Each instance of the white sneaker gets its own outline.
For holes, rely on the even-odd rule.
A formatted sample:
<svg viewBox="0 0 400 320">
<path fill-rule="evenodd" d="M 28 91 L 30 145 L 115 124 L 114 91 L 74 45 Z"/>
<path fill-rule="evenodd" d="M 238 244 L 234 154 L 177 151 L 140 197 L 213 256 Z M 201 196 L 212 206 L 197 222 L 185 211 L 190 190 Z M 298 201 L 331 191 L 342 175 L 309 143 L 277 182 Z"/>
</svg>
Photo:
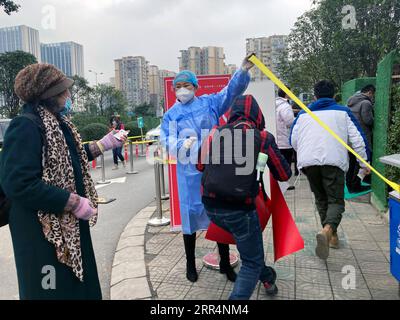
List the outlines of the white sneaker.
<svg viewBox="0 0 400 320">
<path fill-rule="evenodd" d="M 118 165 L 113 165 L 115 166 L 111 169 L 114 170 L 118 170 L 119 169 Z"/>
</svg>

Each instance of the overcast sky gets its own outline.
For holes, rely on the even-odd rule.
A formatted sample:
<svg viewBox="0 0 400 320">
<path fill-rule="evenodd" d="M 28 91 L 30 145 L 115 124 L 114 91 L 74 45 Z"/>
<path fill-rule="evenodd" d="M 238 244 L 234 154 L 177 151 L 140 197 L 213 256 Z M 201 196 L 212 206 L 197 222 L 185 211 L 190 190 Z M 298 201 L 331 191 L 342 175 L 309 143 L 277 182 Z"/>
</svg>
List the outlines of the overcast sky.
<svg viewBox="0 0 400 320">
<path fill-rule="evenodd" d="M 163 69 L 177 71 L 179 51 L 190 46 L 220 46 L 225 48 L 226 63 L 240 64 L 245 54 L 245 39 L 249 37 L 269 36 L 275 34 L 288 34 L 298 16 L 311 8 L 311 0 L 14 0 L 22 6 L 19 13 L 10 16 L 0 13 L 0 26 L 8 26 L 24 24 L 40 30 L 40 41 L 46 43 L 53 42 L 74 41 L 84 45 L 85 55 L 85 75 L 93 84 L 95 75 L 88 73 L 89 68 L 106 74 L 99 77 L 99 82 L 107 82 L 114 74 L 114 59 L 124 56 L 143 55 L 151 63 Z M 47 27 L 54 20 L 56 24 L 55 30 Z M 47 14 L 54 9 L 55 19 Z"/>
</svg>

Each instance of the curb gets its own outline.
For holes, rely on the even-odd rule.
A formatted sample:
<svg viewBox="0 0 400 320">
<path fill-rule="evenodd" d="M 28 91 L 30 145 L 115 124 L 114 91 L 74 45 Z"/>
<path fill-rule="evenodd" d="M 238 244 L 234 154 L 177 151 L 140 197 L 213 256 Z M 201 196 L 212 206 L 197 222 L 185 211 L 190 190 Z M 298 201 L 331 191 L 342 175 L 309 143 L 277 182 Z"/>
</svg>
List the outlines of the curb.
<svg viewBox="0 0 400 320">
<path fill-rule="evenodd" d="M 146 266 L 144 258 L 145 253 L 144 249 L 145 239 L 145 232 L 149 218 L 154 214 L 156 207 L 149 206 L 143 209 L 128 223 L 120 237 L 113 261 L 110 289 L 110 300 L 138 300 L 151 299 L 152 295 L 147 276 Z"/>
</svg>

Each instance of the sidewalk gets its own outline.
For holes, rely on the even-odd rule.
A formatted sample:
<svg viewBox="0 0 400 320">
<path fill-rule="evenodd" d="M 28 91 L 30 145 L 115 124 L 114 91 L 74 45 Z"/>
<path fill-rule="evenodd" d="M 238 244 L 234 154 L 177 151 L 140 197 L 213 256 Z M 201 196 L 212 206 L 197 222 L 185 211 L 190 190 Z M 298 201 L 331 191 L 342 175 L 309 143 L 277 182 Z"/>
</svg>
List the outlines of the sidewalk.
<svg viewBox="0 0 400 320">
<path fill-rule="evenodd" d="M 285 197 L 305 241 L 305 249 L 297 254 L 285 258 L 273 264 L 273 249 L 270 225 L 264 233 L 264 242 L 267 264 L 274 265 L 278 274 L 279 295 L 274 298 L 267 297 L 259 284 L 251 299 L 258 300 L 320 300 L 340 300 L 399 299 L 399 283 L 390 275 L 389 256 L 389 235 L 388 226 L 373 207 L 367 203 L 353 202 L 346 202 L 346 210 L 339 232 L 341 250 L 331 250 L 329 259 L 325 262 L 315 256 L 315 236 L 320 228 L 319 218 L 313 203 L 313 198 L 306 179 L 303 175 L 299 180 L 295 191 L 288 191 Z M 186 279 L 185 271 L 186 263 L 182 235 L 170 232 L 169 227 L 156 228 L 145 225 L 156 207 L 148 207 L 141 212 L 129 223 L 121 237 L 114 260 L 111 288 L 111 299 L 219 300 L 227 300 L 234 285 L 217 271 L 204 267 L 202 261 L 203 256 L 216 250 L 216 244 L 204 239 L 204 232 L 199 233 L 196 247 L 197 267 L 199 274 L 199 281 L 193 284 Z M 356 273 L 356 289 L 343 290 L 342 282 L 346 275 L 342 271 L 345 266 L 353 266 Z M 169 200 L 163 203 L 165 215 L 169 216 Z M 231 245 L 231 251 L 236 249 Z"/>
</svg>

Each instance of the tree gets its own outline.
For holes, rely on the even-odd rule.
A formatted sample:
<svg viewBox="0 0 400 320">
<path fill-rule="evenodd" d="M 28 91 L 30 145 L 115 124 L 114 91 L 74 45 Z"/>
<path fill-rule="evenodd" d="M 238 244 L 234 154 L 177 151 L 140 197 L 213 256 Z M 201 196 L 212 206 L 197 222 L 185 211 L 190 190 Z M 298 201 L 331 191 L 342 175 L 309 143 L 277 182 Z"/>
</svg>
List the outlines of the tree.
<svg viewBox="0 0 400 320">
<path fill-rule="evenodd" d="M 89 104 L 93 109 L 93 105 L 97 106 L 96 107 L 96 114 L 104 116 L 110 117 L 116 113 L 122 114 L 126 113 L 128 103 L 127 102 L 122 92 L 109 85 L 101 84 L 95 88 L 90 101 L 89 100 Z"/>
<path fill-rule="evenodd" d="M 150 116 L 155 116 L 155 109 L 153 105 L 144 103 L 146 104 L 142 104 L 135 107 L 135 112 L 137 116 L 143 116 L 141 117 Z"/>
<path fill-rule="evenodd" d="M 88 81 L 84 78 L 76 75 L 72 79 L 74 80 L 74 84 L 72 88 L 71 89 L 71 96 L 74 103 L 76 105 L 80 107 L 79 109 L 84 108 L 88 113 L 89 111 L 87 102 L 90 98 L 91 93 L 92 94 L 94 90 L 89 85 Z"/>
<path fill-rule="evenodd" d="M 329 79 L 339 88 L 346 81 L 363 76 L 376 76 L 378 62 L 387 54 L 400 45 L 400 7 L 397 0 L 313 0 L 314 7 L 298 18 L 288 38 L 288 51 L 282 55 L 278 69 L 287 83 L 299 91 L 308 91 L 316 81 L 323 79 Z M 354 28 L 344 28 L 343 21 L 347 14 L 343 14 L 343 9 L 347 4 L 355 7 L 355 14 L 354 18 L 357 22 Z"/>
<path fill-rule="evenodd" d="M 21 6 L 17 4 L 13 1 L 9 0 L 0 0 L 0 7 L 3 7 L 4 12 L 9 15 L 14 12 L 18 12 L 18 10 L 20 7 Z"/>
<path fill-rule="evenodd" d="M 14 82 L 17 75 L 22 69 L 31 64 L 37 63 L 36 58 L 32 54 L 21 51 L 17 51 L 13 52 L 8 52 L 0 55 L 0 97 L 2 97 L 3 102 L 0 106 L 0 113 L 4 116 L 11 118 L 15 117 L 19 114 L 20 108 L 20 100 L 17 96 L 14 91 Z"/>
</svg>

